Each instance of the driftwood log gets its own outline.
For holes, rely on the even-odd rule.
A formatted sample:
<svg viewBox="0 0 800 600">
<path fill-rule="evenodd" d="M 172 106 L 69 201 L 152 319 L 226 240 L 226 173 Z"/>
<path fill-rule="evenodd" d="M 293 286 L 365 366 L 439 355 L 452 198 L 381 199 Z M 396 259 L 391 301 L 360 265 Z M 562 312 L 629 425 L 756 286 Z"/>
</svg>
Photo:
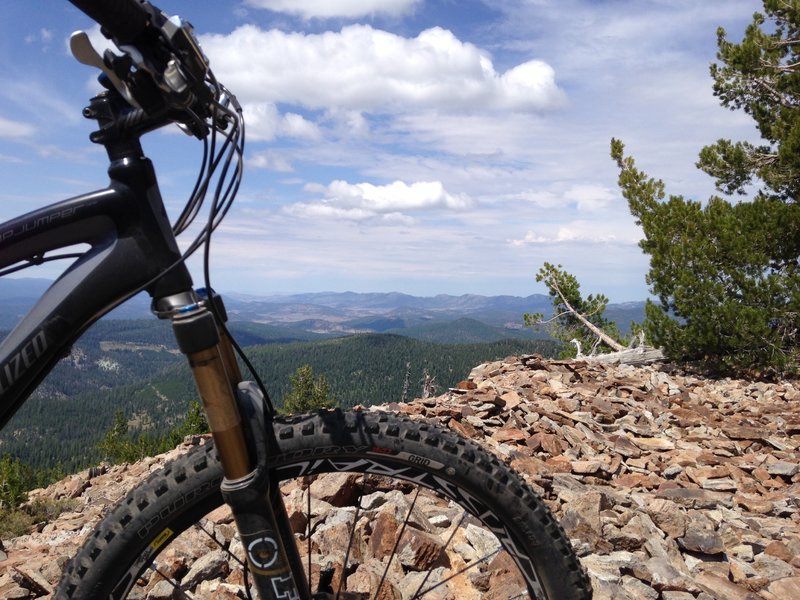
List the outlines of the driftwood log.
<svg viewBox="0 0 800 600">
<path fill-rule="evenodd" d="M 620 364 L 641 365 L 651 363 L 658 362 L 664 359 L 664 354 L 660 349 L 647 346 L 641 346 L 639 347 L 626 349 L 619 351 L 595 355 L 585 356 L 577 356 L 576 359 L 607 364 Z"/>
<path fill-rule="evenodd" d="M 641 365 L 660 361 L 664 359 L 663 353 L 660 349 L 648 346 L 644 342 L 644 333 L 640 332 L 638 336 L 633 338 L 627 348 L 589 320 L 585 314 L 581 314 L 568 300 L 561 290 L 555 277 L 551 277 L 547 282 L 548 286 L 557 294 L 566 310 L 546 320 L 540 319 L 538 324 L 542 325 L 553 321 L 567 314 L 574 316 L 585 328 L 595 335 L 597 339 L 588 356 L 582 354 L 580 342 L 575 339 L 570 340 L 577 348 L 576 359 L 599 363 Z M 603 343 L 614 351 L 602 354 L 595 354 L 596 347 Z"/>
<path fill-rule="evenodd" d="M 593 350 L 597 347 L 597 343 L 589 355 L 583 355 L 580 343 L 576 339 L 570 340 L 577 347 L 576 360 L 580 360 L 608 364 L 621 364 L 640 365 L 662 361 L 665 357 L 661 349 L 646 345 L 644 342 L 644 334 L 640 332 L 639 336 L 633 339 L 627 348 L 617 343 L 615 351 L 601 354 L 595 354 Z"/>
</svg>

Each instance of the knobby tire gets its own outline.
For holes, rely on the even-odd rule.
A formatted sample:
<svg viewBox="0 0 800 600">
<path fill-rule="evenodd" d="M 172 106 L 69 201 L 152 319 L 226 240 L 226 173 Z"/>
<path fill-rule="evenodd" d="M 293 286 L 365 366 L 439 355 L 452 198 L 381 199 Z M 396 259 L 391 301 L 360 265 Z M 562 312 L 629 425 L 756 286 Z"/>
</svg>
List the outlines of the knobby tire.
<svg viewBox="0 0 800 600">
<path fill-rule="evenodd" d="M 493 593 L 549 600 L 586 600 L 592 597 L 590 584 L 562 530 L 542 501 L 514 471 L 474 443 L 426 422 L 379 412 L 322 411 L 312 414 L 280 417 L 272 425 L 278 449 L 271 457 L 271 471 L 282 481 L 295 481 L 301 495 L 321 473 L 359 472 L 361 490 L 373 491 L 387 475 L 438 492 L 450 505 L 459 504 L 464 510 L 459 522 L 444 524 L 454 531 L 443 536 L 448 544 L 455 544 L 455 526 L 472 522 L 492 531 L 520 570 L 515 576 L 523 593 L 505 592 L 492 579 Z M 143 598 L 142 587 L 163 549 L 190 527 L 203 526 L 203 517 L 223 504 L 219 488 L 223 473 L 212 442 L 191 449 L 140 484 L 99 524 L 66 570 L 54 597 L 60 599 Z M 442 570 L 443 558 L 438 556 L 418 591 L 431 590 L 429 594 L 409 597 L 442 598 L 444 584 L 433 585 L 450 574 Z M 490 554 L 464 567 L 469 576 L 487 579 L 499 570 Z M 412 503 L 403 525 L 390 545 L 395 553 L 402 538 L 422 526 L 407 517 L 417 510 Z M 309 525 L 295 536 L 306 560 L 312 548 Z M 375 512 L 357 499 L 353 524 Z M 197 597 L 176 580 L 174 597 Z M 354 569 L 345 562 L 336 578 L 342 583 Z M 387 594 L 388 566 L 377 585 Z M 371 525 L 359 530 L 359 536 L 369 535 Z M 334 597 L 341 587 L 325 589 Z M 312 493 L 306 493 L 307 500 L 310 509 Z M 315 587 L 323 577 L 317 572 Z"/>
</svg>

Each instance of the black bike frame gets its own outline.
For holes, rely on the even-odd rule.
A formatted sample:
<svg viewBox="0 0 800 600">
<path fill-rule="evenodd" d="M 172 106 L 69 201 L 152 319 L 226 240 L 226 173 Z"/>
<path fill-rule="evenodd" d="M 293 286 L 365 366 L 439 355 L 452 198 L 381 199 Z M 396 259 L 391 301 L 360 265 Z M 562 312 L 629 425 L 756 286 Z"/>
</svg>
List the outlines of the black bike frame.
<svg viewBox="0 0 800 600">
<path fill-rule="evenodd" d="M 265 438 L 261 391 L 238 389 L 240 381 L 229 339 L 220 336 L 215 312 L 197 304 L 191 278 L 180 253 L 160 195 L 152 163 L 144 156 L 138 137 L 171 121 L 165 118 L 149 118 L 141 112 L 120 111 L 121 101 L 114 95 L 103 94 L 94 98 L 84 114 L 99 121 L 101 128 L 89 138 L 105 147 L 110 160 L 108 188 L 53 204 L 0 225 L 0 270 L 27 261 L 35 264 L 49 253 L 82 244 L 89 246 L 52 285 L 0 345 L 0 425 L 1 429 L 84 330 L 106 313 L 144 288 L 152 297 L 159 316 L 171 319 L 179 348 L 188 357 L 226 478 L 221 492 L 231 505 L 260 596 L 268 600 L 305 594 L 308 587 L 280 493 L 269 494 L 266 453 L 269 440 Z M 251 434 L 260 440 L 249 450 L 239 405 L 248 408 Z"/>
<path fill-rule="evenodd" d="M 125 151 L 113 157 L 109 170 L 110 182 L 107 188 L 56 203 L 11 220 L 0 225 L 0 270 L 25 260 L 35 262 L 48 253 L 79 244 L 88 244 L 89 248 L 66 269 L 15 328 L 0 344 L 0 428 L 2 428 L 57 362 L 68 353 L 73 342 L 95 321 L 144 287 L 155 299 L 192 290 L 192 279 L 184 265 L 163 205 L 152 164 L 143 154 L 139 143 L 126 145 Z"/>
</svg>

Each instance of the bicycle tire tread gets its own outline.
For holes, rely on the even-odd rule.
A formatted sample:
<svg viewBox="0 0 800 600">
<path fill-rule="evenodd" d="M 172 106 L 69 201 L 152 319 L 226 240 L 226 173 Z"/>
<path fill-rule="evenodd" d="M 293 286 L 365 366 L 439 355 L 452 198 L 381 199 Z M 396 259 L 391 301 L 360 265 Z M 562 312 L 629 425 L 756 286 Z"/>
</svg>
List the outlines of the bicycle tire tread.
<svg viewBox="0 0 800 600">
<path fill-rule="evenodd" d="M 569 591 L 571 600 L 588 600 L 592 595 L 589 578 L 574 554 L 563 530 L 542 501 L 509 466 L 471 440 L 465 439 L 452 432 L 409 417 L 376 412 L 319 411 L 315 413 L 291 416 L 274 423 L 275 437 L 282 451 L 275 459 L 276 466 L 286 461 L 287 450 L 295 453 L 318 446 L 326 439 L 343 446 L 344 439 L 352 441 L 355 436 L 362 445 L 373 439 L 407 450 L 419 449 L 419 455 L 446 464 L 457 464 L 458 477 L 474 477 L 485 486 L 487 495 L 502 499 L 504 503 L 522 504 L 529 524 L 524 527 L 536 532 L 539 544 L 547 547 L 547 557 L 540 558 L 559 571 L 556 575 L 561 587 Z M 171 461 L 160 471 L 151 474 L 108 515 L 67 568 L 55 598 L 97 598 L 96 590 L 107 582 L 93 582 L 91 572 L 104 572 L 114 559 L 115 552 L 105 552 L 110 546 L 120 547 L 134 543 L 134 528 L 148 517 L 146 513 L 184 490 L 219 480 L 221 472 L 213 443 L 206 443 Z M 204 501 L 212 505 L 219 502 L 210 491 Z M 188 515 L 176 513 L 169 518 L 179 521 Z M 467 473 L 474 468 L 478 474 L 471 476 Z"/>
</svg>

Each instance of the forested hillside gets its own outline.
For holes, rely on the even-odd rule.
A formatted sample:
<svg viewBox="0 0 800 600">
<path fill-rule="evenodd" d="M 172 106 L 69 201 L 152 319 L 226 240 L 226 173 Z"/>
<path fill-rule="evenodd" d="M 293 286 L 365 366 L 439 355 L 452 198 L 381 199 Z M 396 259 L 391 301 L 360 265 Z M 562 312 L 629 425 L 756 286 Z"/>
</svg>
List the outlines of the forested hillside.
<svg viewBox="0 0 800 600">
<path fill-rule="evenodd" d="M 169 325 L 155 320 L 102 321 L 90 329 L 10 422 L 0 436 L 0 454 L 8 453 L 37 468 L 59 466 L 68 473 L 102 459 L 96 445 L 113 423 L 116 411 L 123 410 L 131 431 L 160 435 L 179 423 L 196 395 L 185 359 L 176 351 Z M 466 344 L 438 344 L 395 335 L 367 334 L 309 342 L 266 343 L 290 334 L 275 327 L 245 323 L 232 325 L 266 384 L 277 406 L 289 388 L 289 376 L 306 363 L 330 382 L 331 391 L 342 406 L 400 401 L 407 380 L 407 399 L 421 395 L 425 376 L 443 389 L 462 379 L 479 363 L 521 353 L 555 354 L 558 346 L 552 341 L 522 340 Z"/>
<path fill-rule="evenodd" d="M 475 343 L 513 339 L 550 339 L 545 331 L 535 331 L 529 328 L 512 329 L 490 325 L 474 319 L 464 317 L 452 321 L 401 328 L 388 328 L 385 332 L 436 343 Z"/>
<path fill-rule="evenodd" d="M 249 354 L 257 370 L 268 378 L 270 392 L 278 405 L 289 386 L 288 376 L 300 365 L 309 364 L 316 374 L 324 375 L 331 386 L 331 390 L 342 406 L 367 405 L 402 400 L 403 386 L 408 379 L 408 400 L 422 395 L 422 383 L 426 372 L 442 390 L 450 387 L 467 376 L 472 368 L 478 364 L 515 354 L 536 352 L 553 357 L 560 346 L 551 341 L 507 340 L 489 343 L 455 344 L 436 344 L 396 335 L 376 334 L 363 334 L 313 343 L 261 346 L 253 349 Z"/>
</svg>

